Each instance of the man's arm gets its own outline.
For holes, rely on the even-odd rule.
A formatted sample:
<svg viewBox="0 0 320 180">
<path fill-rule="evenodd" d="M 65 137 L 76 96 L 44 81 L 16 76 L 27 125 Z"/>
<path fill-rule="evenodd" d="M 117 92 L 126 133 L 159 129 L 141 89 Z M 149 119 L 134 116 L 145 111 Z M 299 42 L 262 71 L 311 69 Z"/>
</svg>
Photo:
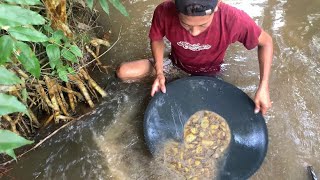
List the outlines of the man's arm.
<svg viewBox="0 0 320 180">
<path fill-rule="evenodd" d="M 164 51 L 165 45 L 163 40 L 158 40 L 160 41 L 152 41 L 151 44 L 152 54 L 155 61 L 155 66 L 156 74 L 163 74 L 163 65 Z"/>
<path fill-rule="evenodd" d="M 151 95 L 152 97 L 160 88 L 163 93 L 167 92 L 166 91 L 165 82 L 165 78 L 163 72 L 163 62 L 165 45 L 163 40 L 158 40 L 160 41 L 152 41 L 151 44 L 152 53 L 154 58 L 155 62 L 156 78 L 152 86 Z"/>
<path fill-rule="evenodd" d="M 269 80 L 273 55 L 273 44 L 271 36 L 269 34 L 262 30 L 262 31 L 259 37 L 258 50 L 258 54 L 260 73 L 260 80 L 259 87 L 256 93 L 254 101 L 256 106 L 255 109 L 255 113 L 262 112 L 262 114 L 266 114 L 267 110 L 271 107 L 271 104 L 269 92 Z"/>
</svg>

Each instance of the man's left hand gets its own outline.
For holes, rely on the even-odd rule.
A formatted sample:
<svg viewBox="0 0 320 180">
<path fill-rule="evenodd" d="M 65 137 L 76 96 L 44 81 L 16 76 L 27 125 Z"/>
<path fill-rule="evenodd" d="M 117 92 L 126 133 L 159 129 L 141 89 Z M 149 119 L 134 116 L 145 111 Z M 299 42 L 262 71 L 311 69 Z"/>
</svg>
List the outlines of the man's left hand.
<svg viewBox="0 0 320 180">
<path fill-rule="evenodd" d="M 269 94 L 269 87 L 267 86 L 263 86 L 262 88 L 260 85 L 256 93 L 254 101 L 255 103 L 255 108 L 254 113 L 256 113 L 257 114 L 260 110 L 264 116 L 265 115 L 268 109 L 271 108 L 272 103 L 271 102 Z"/>
</svg>

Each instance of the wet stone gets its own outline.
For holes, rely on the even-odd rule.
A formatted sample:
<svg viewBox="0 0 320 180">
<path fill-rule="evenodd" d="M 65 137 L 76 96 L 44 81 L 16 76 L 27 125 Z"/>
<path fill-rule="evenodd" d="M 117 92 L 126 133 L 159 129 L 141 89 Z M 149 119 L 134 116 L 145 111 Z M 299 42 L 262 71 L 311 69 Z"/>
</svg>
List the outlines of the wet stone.
<svg viewBox="0 0 320 180">
<path fill-rule="evenodd" d="M 217 169 L 217 162 L 224 154 L 230 143 L 231 133 L 228 124 L 222 117 L 215 113 L 210 111 L 198 111 L 188 119 L 184 127 L 184 142 L 180 143 L 172 141 L 165 143 L 164 148 L 162 153 L 164 162 L 168 168 L 187 179 L 206 179 L 215 177 Z"/>
</svg>

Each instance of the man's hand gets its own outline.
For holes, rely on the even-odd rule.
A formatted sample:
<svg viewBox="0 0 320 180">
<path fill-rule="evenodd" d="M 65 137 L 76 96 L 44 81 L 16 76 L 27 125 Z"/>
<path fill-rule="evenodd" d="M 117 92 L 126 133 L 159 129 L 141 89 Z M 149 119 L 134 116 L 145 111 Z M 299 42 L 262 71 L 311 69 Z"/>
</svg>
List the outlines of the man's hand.
<svg viewBox="0 0 320 180">
<path fill-rule="evenodd" d="M 161 73 L 162 74 L 157 74 L 156 78 L 152 86 L 151 95 L 153 97 L 155 93 L 159 91 L 160 88 L 162 92 L 165 93 L 166 93 L 165 80 L 165 76 Z"/>
<path fill-rule="evenodd" d="M 272 104 L 270 100 L 269 92 L 269 88 L 268 86 L 262 87 L 260 85 L 256 93 L 254 101 L 255 103 L 255 108 L 254 113 L 257 114 L 260 110 L 264 116 L 265 115 L 267 111 L 271 106 Z"/>
</svg>

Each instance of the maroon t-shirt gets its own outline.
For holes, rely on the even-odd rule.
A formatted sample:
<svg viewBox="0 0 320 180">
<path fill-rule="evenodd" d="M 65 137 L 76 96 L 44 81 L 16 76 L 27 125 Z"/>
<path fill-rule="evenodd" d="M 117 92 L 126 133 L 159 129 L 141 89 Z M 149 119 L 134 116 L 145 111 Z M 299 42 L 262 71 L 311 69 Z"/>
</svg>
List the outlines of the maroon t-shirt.
<svg viewBox="0 0 320 180">
<path fill-rule="evenodd" d="M 197 36 L 192 36 L 187 30 L 183 28 L 179 21 L 178 12 L 175 7 L 175 4 L 171 1 L 166 1 L 157 6 L 154 12 L 152 23 L 149 35 L 151 41 L 163 40 L 164 35 L 171 42 L 172 50 L 171 52 L 173 63 L 188 73 L 196 75 L 214 74 L 219 71 L 225 55 L 225 53 L 229 45 L 237 41 L 241 42 L 248 50 L 252 49 L 258 45 L 258 38 L 261 33 L 261 29 L 245 12 L 224 3 L 220 3 L 218 10 L 214 15 L 211 25 L 203 32 Z"/>
</svg>

